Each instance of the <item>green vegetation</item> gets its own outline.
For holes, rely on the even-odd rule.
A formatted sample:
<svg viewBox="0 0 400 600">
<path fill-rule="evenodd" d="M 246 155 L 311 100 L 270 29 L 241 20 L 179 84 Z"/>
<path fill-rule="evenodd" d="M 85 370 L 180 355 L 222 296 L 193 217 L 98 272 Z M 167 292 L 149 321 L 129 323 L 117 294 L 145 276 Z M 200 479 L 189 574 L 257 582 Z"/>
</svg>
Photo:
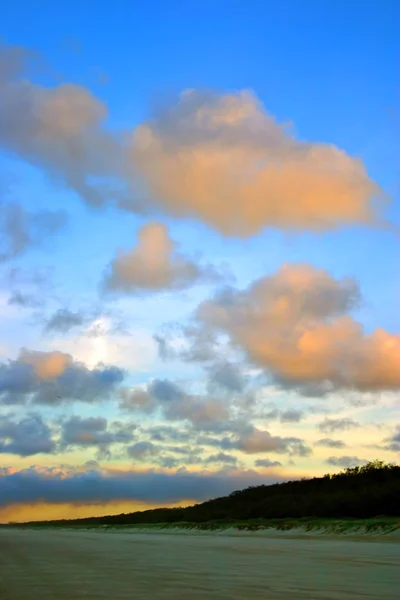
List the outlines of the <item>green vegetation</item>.
<svg viewBox="0 0 400 600">
<path fill-rule="evenodd" d="M 250 530 L 264 528 L 291 529 L 298 526 L 307 529 L 327 529 L 339 532 L 362 528 L 366 531 L 383 531 L 399 527 L 400 518 L 400 466 L 376 460 L 366 465 L 347 469 L 337 474 L 265 486 L 253 486 L 241 491 L 236 491 L 227 496 L 184 508 L 162 508 L 126 514 L 89 518 L 30 523 L 26 525 L 74 527 L 93 527 L 106 526 L 110 528 L 126 526 L 167 527 L 196 527 L 202 529 L 224 529 L 232 527 Z"/>
<path fill-rule="evenodd" d="M 227 520 L 196 523 L 183 521 L 174 523 L 138 523 L 105 525 L 101 523 L 80 523 L 75 521 L 26 523 L 22 524 L 14 524 L 13 527 L 40 529 L 54 527 L 76 531 L 103 531 L 119 533 L 132 531 L 157 531 L 161 530 L 172 531 L 178 530 L 211 531 L 217 532 L 234 529 L 240 531 L 247 531 L 251 532 L 271 529 L 279 531 L 295 531 L 301 533 L 311 532 L 316 533 L 345 534 L 351 535 L 364 534 L 387 534 L 397 530 L 400 534 L 400 517 L 387 517 L 383 516 L 369 519 L 356 519 L 304 518 L 294 519 L 290 518 L 272 519 L 256 519 L 244 521 L 231 521 Z"/>
</svg>

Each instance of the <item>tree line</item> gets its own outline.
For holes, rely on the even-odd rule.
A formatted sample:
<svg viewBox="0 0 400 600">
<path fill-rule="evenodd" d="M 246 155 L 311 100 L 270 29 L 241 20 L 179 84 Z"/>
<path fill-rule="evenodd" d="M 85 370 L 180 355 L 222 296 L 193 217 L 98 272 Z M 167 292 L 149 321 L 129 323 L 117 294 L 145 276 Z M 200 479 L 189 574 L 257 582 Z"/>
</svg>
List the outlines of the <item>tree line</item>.
<svg viewBox="0 0 400 600">
<path fill-rule="evenodd" d="M 173 508 L 160 508 L 125 514 L 88 518 L 43 522 L 39 524 L 64 525 L 68 524 L 89 525 L 117 525 L 192 522 L 190 523 L 204 523 L 210 521 L 237 521 L 253 519 L 298 518 L 312 517 L 339 518 L 368 518 L 378 516 L 400 516 L 400 466 L 376 460 L 365 465 L 348 468 L 336 474 L 328 474 L 322 477 L 307 478 L 269 485 L 252 486 L 240 491 L 234 491 L 228 496 L 213 499 L 193 506 Z"/>
</svg>

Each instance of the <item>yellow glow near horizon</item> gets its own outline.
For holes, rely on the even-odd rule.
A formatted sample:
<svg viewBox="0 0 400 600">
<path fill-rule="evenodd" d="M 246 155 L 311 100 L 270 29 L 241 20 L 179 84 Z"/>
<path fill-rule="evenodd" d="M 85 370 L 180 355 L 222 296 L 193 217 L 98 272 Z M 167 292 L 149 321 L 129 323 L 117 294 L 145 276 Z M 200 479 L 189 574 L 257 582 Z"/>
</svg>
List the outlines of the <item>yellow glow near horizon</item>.
<svg viewBox="0 0 400 600">
<path fill-rule="evenodd" d="M 131 501 L 118 501 L 95 505 L 65 503 L 55 504 L 42 502 L 31 504 L 16 503 L 0 509 L 0 523 L 36 521 L 45 520 L 70 519 L 101 516 L 128 513 L 163 507 L 167 508 L 171 508 L 179 506 L 188 506 L 196 503 L 196 500 L 183 500 L 178 503 L 170 504 L 162 504 L 142 503 Z"/>
</svg>

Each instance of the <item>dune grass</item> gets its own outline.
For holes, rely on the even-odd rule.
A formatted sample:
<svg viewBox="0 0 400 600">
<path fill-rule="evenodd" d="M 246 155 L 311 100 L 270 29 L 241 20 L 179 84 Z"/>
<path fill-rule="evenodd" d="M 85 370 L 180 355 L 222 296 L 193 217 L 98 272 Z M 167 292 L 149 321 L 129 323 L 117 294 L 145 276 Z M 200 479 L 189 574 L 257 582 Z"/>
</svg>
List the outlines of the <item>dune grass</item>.
<svg viewBox="0 0 400 600">
<path fill-rule="evenodd" d="M 230 529 L 245 531 L 275 530 L 280 531 L 301 530 L 308 532 L 338 534 L 377 534 L 382 535 L 396 531 L 400 531 L 400 517 L 377 516 L 373 518 L 364 519 L 344 518 L 339 519 L 312 517 L 271 519 L 253 519 L 244 521 L 216 520 L 199 523 L 181 521 L 173 523 L 156 523 L 118 524 L 108 525 L 97 523 L 92 524 L 86 523 L 79 524 L 75 523 L 59 525 L 53 525 L 49 522 L 45 524 L 13 524 L 13 527 L 17 527 L 33 529 L 66 529 L 70 530 L 111 531 L 117 532 L 133 530 L 172 530 L 224 531 Z"/>
</svg>

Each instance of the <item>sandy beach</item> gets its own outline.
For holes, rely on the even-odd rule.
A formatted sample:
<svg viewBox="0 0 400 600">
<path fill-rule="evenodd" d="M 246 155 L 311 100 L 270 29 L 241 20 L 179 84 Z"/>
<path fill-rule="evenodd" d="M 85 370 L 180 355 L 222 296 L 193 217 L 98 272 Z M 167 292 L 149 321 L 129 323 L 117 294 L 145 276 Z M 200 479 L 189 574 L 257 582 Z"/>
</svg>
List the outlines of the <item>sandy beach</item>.
<svg viewBox="0 0 400 600">
<path fill-rule="evenodd" d="M 258 535 L 229 532 L 224 534 L 212 533 L 204 535 L 193 532 L 184 535 L 162 532 L 137 532 L 118 533 L 5 529 L 0 531 L 0 600 L 96 600 L 143 599 L 254 600 L 258 599 L 329 600 L 394 600 L 400 598 L 400 545 L 398 540 L 384 537 L 357 539 L 322 536 Z"/>
</svg>

